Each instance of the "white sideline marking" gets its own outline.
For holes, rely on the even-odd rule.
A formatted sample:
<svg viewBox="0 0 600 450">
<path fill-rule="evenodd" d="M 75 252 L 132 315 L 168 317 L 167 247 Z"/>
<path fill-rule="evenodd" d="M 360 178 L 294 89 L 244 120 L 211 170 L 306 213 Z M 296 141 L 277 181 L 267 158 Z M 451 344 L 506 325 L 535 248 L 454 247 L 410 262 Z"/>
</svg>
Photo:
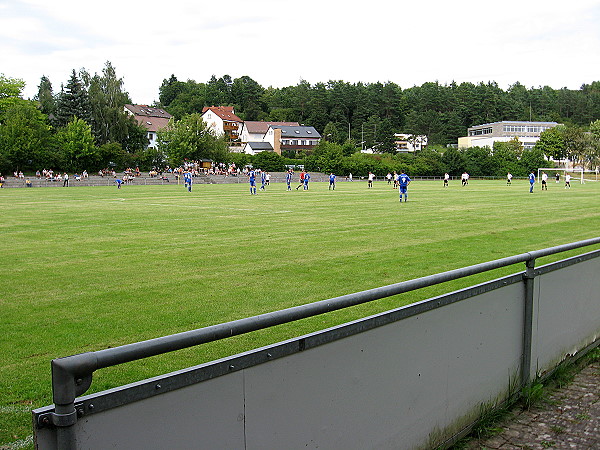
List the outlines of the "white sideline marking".
<svg viewBox="0 0 600 450">
<path fill-rule="evenodd" d="M 13 450 L 25 448 L 33 444 L 33 435 L 31 435 L 27 437 L 27 438 L 13 442 L 8 444 L 4 444 L 1 448 L 4 450 Z"/>
<path fill-rule="evenodd" d="M 0 413 L 29 413 L 33 407 L 29 406 L 17 406 L 14 405 L 10 406 L 0 406 Z"/>
</svg>

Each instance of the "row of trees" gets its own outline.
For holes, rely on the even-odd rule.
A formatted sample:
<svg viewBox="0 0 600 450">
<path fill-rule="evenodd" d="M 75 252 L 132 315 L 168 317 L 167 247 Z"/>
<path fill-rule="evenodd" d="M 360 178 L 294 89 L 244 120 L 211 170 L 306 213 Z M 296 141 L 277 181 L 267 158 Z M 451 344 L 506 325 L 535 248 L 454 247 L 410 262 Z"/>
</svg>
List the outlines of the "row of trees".
<svg viewBox="0 0 600 450">
<path fill-rule="evenodd" d="M 416 175 L 469 172 L 474 175 L 499 175 L 509 170 L 517 175 L 544 164 L 535 162 L 545 155 L 557 159 L 571 159 L 592 168 L 598 167 L 600 129 L 600 82 L 583 85 L 580 90 L 554 89 L 548 87 L 528 89 L 516 82 L 506 92 L 493 83 L 441 85 L 435 81 L 403 90 L 394 83 L 350 83 L 334 81 L 312 85 L 303 80 L 295 86 L 280 88 L 264 88 L 248 76 L 233 79 L 226 75 L 201 84 L 191 80 L 182 83 L 173 75 L 159 87 L 159 106 L 173 114 L 176 120 L 159 134 L 160 149 L 147 149 L 146 130 L 124 111 L 123 105 L 132 102 L 112 64 L 107 62 L 101 74 L 92 75 L 84 69 L 73 74 L 56 94 L 48 77 L 42 77 L 34 100 L 23 100 L 24 82 L 0 75 L 0 171 L 24 170 L 48 167 L 70 171 L 108 167 L 177 165 L 185 159 L 211 159 L 217 162 L 252 162 L 249 157 L 228 153 L 226 143 L 208 132 L 200 116 L 203 107 L 209 105 L 235 105 L 237 114 L 246 120 L 294 121 L 315 126 L 325 140 L 311 155 L 285 155 L 302 158 L 307 168 L 340 173 L 388 172 L 402 168 Z M 534 151 L 524 151 L 517 142 L 499 144 L 492 149 L 455 150 L 445 147 L 465 135 L 469 126 L 501 120 L 529 120 L 559 121 L 566 125 L 544 132 Z M 394 136 L 396 132 L 428 135 L 430 145 L 428 150 L 416 155 L 395 155 Z M 369 156 L 354 154 L 361 148 L 374 146 L 390 155 Z M 281 166 L 282 158 L 273 157 L 273 164 Z"/>
<path fill-rule="evenodd" d="M 545 131 L 541 135 L 540 140 L 536 143 L 536 147 L 548 157 L 556 161 L 569 160 L 582 167 L 593 170 L 600 167 L 600 120 L 596 120 L 590 124 L 588 132 L 584 132 L 583 128 L 572 126 L 558 126 Z"/>
<path fill-rule="evenodd" d="M 318 144 L 313 153 L 300 160 L 286 158 L 273 153 L 264 152 L 252 157 L 239 154 L 234 157 L 237 165 L 251 164 L 268 171 L 283 171 L 288 164 L 302 164 L 307 170 L 342 175 L 352 174 L 356 176 L 365 176 L 370 171 L 381 177 L 388 173 L 404 171 L 412 175 L 421 176 L 439 177 L 447 172 L 453 176 L 458 176 L 465 171 L 474 176 L 504 177 L 509 170 L 514 176 L 526 177 L 530 170 L 547 165 L 543 152 L 539 149 L 523 150 L 519 142 L 498 143 L 493 151 L 488 148 L 474 147 L 466 149 L 444 148 L 443 152 L 435 148 L 430 148 L 415 154 L 394 154 L 369 155 L 356 152 L 354 147 L 323 140 Z"/>
<path fill-rule="evenodd" d="M 87 71 L 73 72 L 66 85 L 61 86 L 60 92 L 54 93 L 50 79 L 42 77 L 37 94 L 33 100 L 24 100 L 21 95 L 25 85 L 22 80 L 0 76 L 0 171 L 38 169 L 44 167 L 52 167 L 72 171 L 84 169 L 91 170 L 111 166 L 125 166 L 140 162 L 151 162 L 158 157 L 146 149 L 148 143 L 146 129 L 138 125 L 134 118 L 124 111 L 124 105 L 131 102 L 128 94 L 122 90 L 123 80 L 117 77 L 114 67 L 108 61 L 101 74 L 90 75 Z"/>
<path fill-rule="evenodd" d="M 527 88 L 517 82 L 504 91 L 495 82 L 481 83 L 452 83 L 448 85 L 432 82 L 404 89 L 393 83 L 351 83 L 340 81 L 311 84 L 303 80 L 295 86 L 279 88 L 265 88 L 248 76 L 232 79 L 228 74 L 218 78 L 214 76 L 207 82 L 179 81 L 174 74 L 159 87 L 159 103 L 177 118 L 196 112 L 201 112 L 203 106 L 218 105 L 235 105 L 237 114 L 245 120 L 294 121 L 313 126 L 325 136 L 331 136 L 333 141 L 341 144 L 349 138 L 369 148 L 377 144 L 379 149 L 393 153 L 393 133 L 404 133 L 428 136 L 430 143 L 444 146 L 456 143 L 458 138 L 467 134 L 467 128 L 476 125 L 504 120 L 539 121 L 553 121 L 567 125 L 587 128 L 591 122 L 600 118 L 600 81 L 582 85 L 579 90 L 555 89 L 549 87 Z"/>
</svg>

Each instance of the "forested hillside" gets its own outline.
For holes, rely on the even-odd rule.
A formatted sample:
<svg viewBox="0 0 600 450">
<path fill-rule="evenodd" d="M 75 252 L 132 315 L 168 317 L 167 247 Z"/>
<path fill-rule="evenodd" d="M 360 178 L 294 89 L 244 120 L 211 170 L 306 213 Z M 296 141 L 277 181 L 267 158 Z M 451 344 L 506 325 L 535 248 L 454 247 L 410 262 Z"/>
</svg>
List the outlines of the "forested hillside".
<svg viewBox="0 0 600 450">
<path fill-rule="evenodd" d="M 294 86 L 280 88 L 264 87 L 248 76 L 233 79 L 227 75 L 218 78 L 214 76 L 207 82 L 179 81 L 174 74 L 160 85 L 159 96 L 161 105 L 178 118 L 193 112 L 201 112 L 203 106 L 234 105 L 238 116 L 246 120 L 295 121 L 313 126 L 324 135 L 331 134 L 336 142 L 343 143 L 349 136 L 357 142 L 365 141 L 368 147 L 374 142 L 390 143 L 393 133 L 423 134 L 428 136 L 430 144 L 455 144 L 459 136 L 465 136 L 469 126 L 505 120 L 518 120 L 551 121 L 583 127 L 600 118 L 600 81 L 584 84 L 577 90 L 547 87 L 526 87 L 517 82 L 505 90 L 493 82 L 475 84 L 466 83 L 443 85 L 435 81 L 403 89 L 393 82 L 351 83 L 340 81 L 330 81 L 313 84 L 303 81 Z"/>
<path fill-rule="evenodd" d="M 239 165 L 253 163 L 252 157 L 228 152 L 227 143 L 209 133 L 199 115 L 204 106 L 234 106 L 236 114 L 244 120 L 289 121 L 314 126 L 324 138 L 312 154 L 283 154 L 315 170 L 362 174 L 370 170 L 379 172 L 404 168 L 423 175 L 469 170 L 474 175 L 499 175 L 509 170 L 522 174 L 544 163 L 544 158 L 566 159 L 593 169 L 600 165 L 600 80 L 584 84 L 577 90 L 548 87 L 526 87 L 518 82 L 504 90 L 494 82 L 441 84 L 435 81 L 403 88 L 392 82 L 349 83 L 339 80 L 312 84 L 306 81 L 282 88 L 264 87 L 247 75 L 233 79 L 229 76 L 213 77 L 206 82 L 181 81 L 173 74 L 159 85 L 159 106 L 171 113 L 175 120 L 163 134 L 160 148 L 147 148 L 147 131 L 123 110 L 126 103 L 138 103 L 123 89 L 124 83 L 108 60 L 101 73 L 92 75 L 84 69 L 72 72 L 69 80 L 62 80 L 58 93 L 46 76 L 41 77 L 37 95 L 31 100 L 22 99 L 23 81 L 0 74 L 0 172 L 49 168 L 71 171 L 138 166 L 144 169 L 179 164 L 185 159 L 207 159 Z M 501 143 L 493 149 L 447 149 L 466 133 L 468 127 L 503 120 L 553 121 L 567 125 L 545 134 L 533 151 L 523 151 L 519 143 Z M 428 136 L 429 148 L 417 155 L 396 155 L 394 133 Z M 282 158 L 270 162 L 257 155 L 257 161 L 273 170 L 285 166 Z M 370 146 L 390 155 L 364 156 L 357 151 Z"/>
</svg>

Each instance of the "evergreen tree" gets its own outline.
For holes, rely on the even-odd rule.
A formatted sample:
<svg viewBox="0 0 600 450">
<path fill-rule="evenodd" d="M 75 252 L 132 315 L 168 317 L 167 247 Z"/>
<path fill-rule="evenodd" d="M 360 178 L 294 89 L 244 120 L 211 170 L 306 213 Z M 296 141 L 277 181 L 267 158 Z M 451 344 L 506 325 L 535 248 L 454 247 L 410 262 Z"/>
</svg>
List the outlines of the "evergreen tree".
<svg viewBox="0 0 600 450">
<path fill-rule="evenodd" d="M 323 140 L 336 143 L 343 143 L 344 139 L 343 133 L 340 133 L 335 123 L 333 122 L 328 122 L 323 131 Z"/>
<path fill-rule="evenodd" d="M 40 106 L 40 110 L 45 114 L 50 117 L 54 117 L 55 112 L 56 108 L 56 100 L 53 91 L 52 84 L 47 76 L 42 76 L 38 87 L 38 91 L 34 99 L 38 101 Z"/>
<path fill-rule="evenodd" d="M 88 123 L 91 121 L 91 109 L 88 94 L 74 69 L 70 78 L 67 84 L 62 90 L 58 97 L 54 122 L 57 127 L 64 127 L 76 117 Z"/>
<path fill-rule="evenodd" d="M 235 79 L 231 87 L 231 94 L 233 102 L 237 105 L 236 111 L 239 110 L 242 115 L 244 120 L 252 121 L 259 120 L 266 109 L 262 99 L 264 89 L 254 80 L 248 76 L 244 76 Z"/>
</svg>

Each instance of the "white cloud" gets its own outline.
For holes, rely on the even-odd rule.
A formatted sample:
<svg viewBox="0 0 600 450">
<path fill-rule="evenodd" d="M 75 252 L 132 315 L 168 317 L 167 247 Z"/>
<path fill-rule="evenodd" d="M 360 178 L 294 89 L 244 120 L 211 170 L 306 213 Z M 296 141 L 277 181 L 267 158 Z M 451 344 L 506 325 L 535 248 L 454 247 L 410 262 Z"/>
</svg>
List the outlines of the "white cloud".
<svg viewBox="0 0 600 450">
<path fill-rule="evenodd" d="M 22 78 L 27 82 L 25 96 L 33 96 L 42 75 L 48 75 L 56 90 L 67 81 L 71 70 L 84 67 L 92 73 L 100 72 L 107 60 L 115 66 L 134 102 L 150 103 L 158 98 L 158 89 L 163 79 L 175 74 L 180 80 L 206 81 L 213 75 L 250 76 L 265 87 L 293 85 L 304 79 L 312 83 L 333 79 L 354 82 L 392 81 L 404 88 L 436 80 L 442 83 L 497 81 L 503 89 L 517 81 L 527 86 L 545 85 L 575 89 L 598 78 L 600 71 L 600 7 L 596 0 L 578 0 L 567 5 L 538 0 L 526 2 L 510 0 L 495 5 L 470 0 L 440 3 L 430 0 L 408 3 L 377 0 L 357 4 L 310 0 L 298 3 L 278 0 L 230 0 L 225 4 L 178 0 L 138 3 L 110 0 L 95 4 L 91 12 L 73 0 L 22 0 L 0 5 L 0 53 L 3 59 L 1 70 L 6 76 Z"/>
</svg>

